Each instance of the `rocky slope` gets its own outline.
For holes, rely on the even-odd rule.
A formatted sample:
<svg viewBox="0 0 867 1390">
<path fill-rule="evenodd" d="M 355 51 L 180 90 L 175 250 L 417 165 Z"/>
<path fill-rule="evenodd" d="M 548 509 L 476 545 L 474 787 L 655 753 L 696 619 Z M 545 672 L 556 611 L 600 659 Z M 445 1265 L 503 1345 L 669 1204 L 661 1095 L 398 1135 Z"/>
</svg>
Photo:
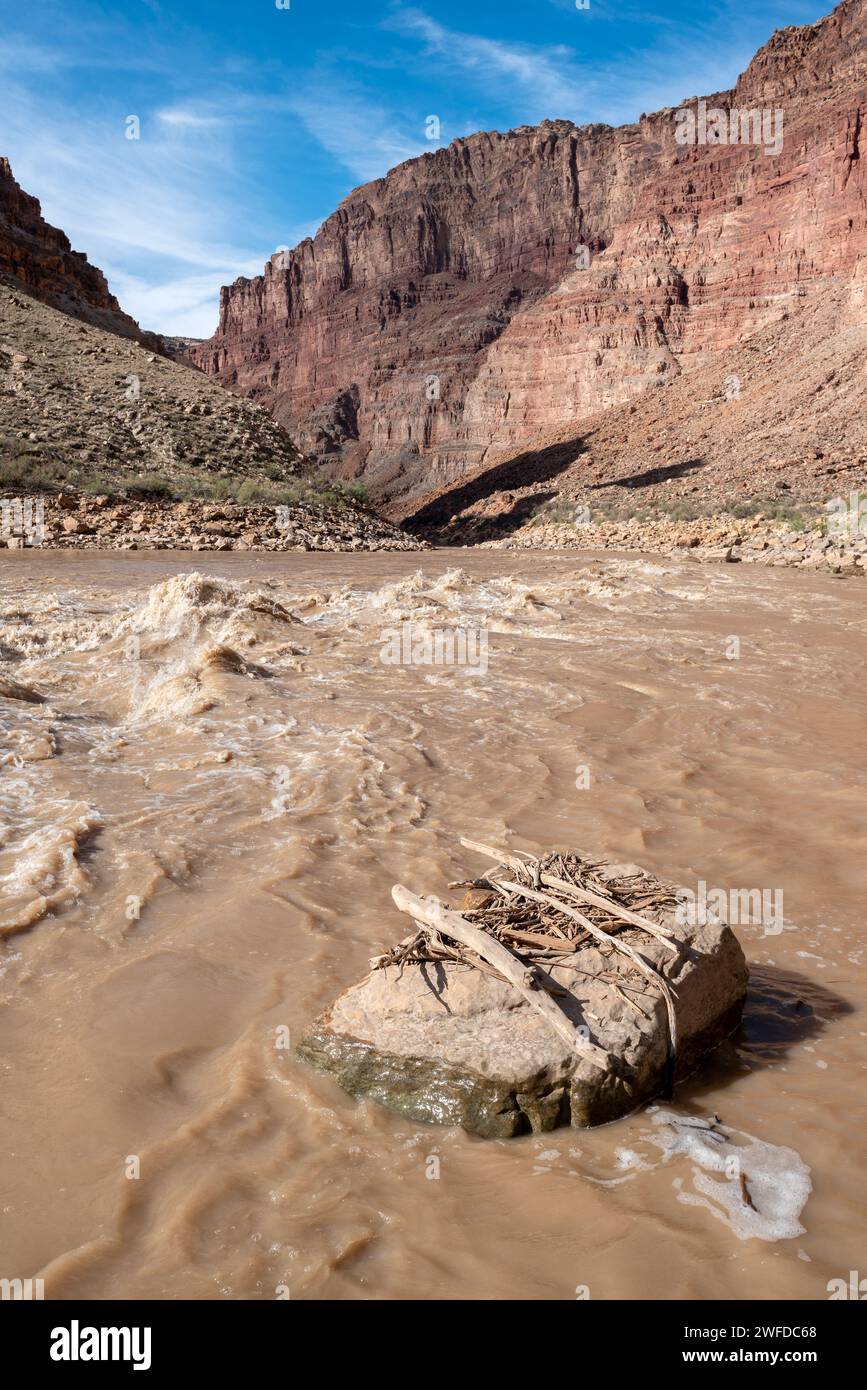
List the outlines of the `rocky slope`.
<svg viewBox="0 0 867 1390">
<path fill-rule="evenodd" d="M 698 113 L 697 98 L 617 129 L 555 121 L 510 132 L 476 135 L 404 165 L 350 195 L 310 241 L 272 257 L 263 275 L 222 290 L 219 328 L 211 341 L 190 349 L 194 360 L 224 383 L 266 405 L 335 476 L 363 476 L 378 499 L 394 502 L 445 487 L 509 450 L 514 455 L 554 429 L 580 434 L 585 419 L 708 364 L 787 314 L 840 292 L 854 320 L 863 308 L 867 223 L 862 135 L 867 99 L 867 0 L 847 0 L 818 24 L 778 31 L 731 90 L 708 98 L 709 108 L 768 111 L 761 143 L 678 144 L 685 110 Z M 804 340 L 802 355 L 820 344 Z"/>
<path fill-rule="evenodd" d="M 709 365 L 670 378 L 626 404 L 587 416 L 577 436 L 572 426 L 545 434 L 529 450 L 491 449 L 489 462 L 450 486 L 436 489 L 419 499 L 399 499 L 387 512 L 419 533 L 446 542 L 484 540 L 503 536 L 534 518 L 583 507 L 594 522 L 652 515 L 688 519 L 753 504 L 753 510 L 817 513 L 826 502 L 859 488 L 867 476 L 867 413 L 863 408 L 867 351 L 867 315 L 854 312 L 850 288 L 829 288 L 820 301 L 808 302 L 738 346 L 717 354 Z"/>
<path fill-rule="evenodd" d="M 113 491 L 125 486 L 152 487 L 182 495 L 228 491 L 246 480 L 283 482 L 310 471 L 287 433 L 259 406 L 231 395 L 200 372 L 149 351 L 131 339 L 87 324 L 45 304 L 0 279 L 0 487 L 45 490 L 60 487 Z"/>
<path fill-rule="evenodd" d="M 100 271 L 71 249 L 65 235 L 42 220 L 38 202 L 21 191 L 4 160 L 0 165 L 0 550 L 17 550 L 40 546 L 130 549 L 250 550 L 420 549 L 425 545 L 354 504 L 353 498 L 322 490 L 312 468 L 283 428 L 260 406 L 228 393 L 185 360 L 191 339 L 156 340 L 120 310 Z"/>
<path fill-rule="evenodd" d="M 196 500 L 178 503 L 162 501 L 123 501 L 104 495 L 60 494 L 43 496 L 41 513 L 32 504 L 17 515 L 8 502 L 9 522 L 0 527 L 0 549 L 19 550 L 38 548 L 136 550 L 245 551 L 344 551 L 421 550 L 427 543 L 399 530 L 366 511 L 350 505 L 298 502 L 289 507 L 209 503 Z"/>
<path fill-rule="evenodd" d="M 102 271 L 90 264 L 84 253 L 73 250 L 65 233 L 44 221 L 39 201 L 22 190 L 13 176 L 8 158 L 0 157 L 0 274 L 45 303 L 65 313 L 124 337 L 133 338 L 155 350 L 161 350 L 161 340 L 155 335 L 144 332 L 132 318 L 123 312 L 117 300 L 111 293 Z"/>
</svg>

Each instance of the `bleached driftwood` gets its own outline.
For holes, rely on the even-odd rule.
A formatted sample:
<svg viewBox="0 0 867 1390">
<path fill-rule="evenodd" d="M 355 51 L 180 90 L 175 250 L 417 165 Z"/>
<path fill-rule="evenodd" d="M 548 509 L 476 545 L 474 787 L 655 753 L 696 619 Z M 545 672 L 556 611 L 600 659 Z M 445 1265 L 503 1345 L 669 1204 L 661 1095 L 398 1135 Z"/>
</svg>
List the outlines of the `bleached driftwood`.
<svg viewBox="0 0 867 1390">
<path fill-rule="evenodd" d="M 566 893 L 575 898 L 598 907 L 645 931 L 656 938 L 673 954 L 678 954 L 678 948 L 671 940 L 671 935 L 666 929 L 611 899 L 550 875 L 542 871 L 539 876 L 541 883 Z M 525 861 L 516 856 L 501 852 L 495 848 L 462 837 L 460 843 L 464 847 L 485 855 L 496 861 L 498 867 L 505 865 L 519 872 L 526 871 L 529 867 Z"/>
<path fill-rule="evenodd" d="M 611 946 L 625 956 L 646 976 L 657 986 L 665 1001 L 668 1018 L 671 1054 L 675 1055 L 677 1047 L 677 1027 L 674 1001 L 671 987 L 661 972 L 627 942 L 593 923 L 581 912 L 562 903 L 551 895 L 539 892 L 509 880 L 492 877 L 490 881 L 501 890 L 518 895 L 554 908 L 580 925 L 601 943 Z"/>
<path fill-rule="evenodd" d="M 461 915 L 444 907 L 437 898 L 420 898 L 401 885 L 395 885 L 391 892 L 396 906 L 422 926 L 430 928 L 470 949 L 500 972 L 523 996 L 527 1002 L 574 1049 L 602 1071 L 618 1070 L 611 1055 L 582 1036 L 548 993 L 535 987 L 535 972 L 498 941 L 466 921 Z"/>
</svg>

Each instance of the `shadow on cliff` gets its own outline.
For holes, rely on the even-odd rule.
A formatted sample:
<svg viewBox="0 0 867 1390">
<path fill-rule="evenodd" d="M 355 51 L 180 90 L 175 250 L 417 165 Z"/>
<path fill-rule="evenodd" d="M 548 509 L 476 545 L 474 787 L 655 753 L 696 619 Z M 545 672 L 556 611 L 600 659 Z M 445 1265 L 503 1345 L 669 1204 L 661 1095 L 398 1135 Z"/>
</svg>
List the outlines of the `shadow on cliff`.
<svg viewBox="0 0 867 1390">
<path fill-rule="evenodd" d="M 496 495 L 553 479 L 568 469 L 587 448 L 580 438 L 525 452 L 439 493 L 404 519 L 403 524 L 408 531 L 429 533 L 448 526 L 452 519 L 467 509 Z M 518 524 L 552 493 L 521 499 L 510 512 L 498 514 L 498 524 L 510 526 Z"/>
<path fill-rule="evenodd" d="M 650 487 L 667 481 L 689 475 L 706 466 L 706 459 L 692 459 L 685 462 L 647 470 L 641 473 L 630 475 L 624 478 L 610 479 L 603 482 L 588 485 L 588 491 L 611 487 L 634 488 Z"/>
</svg>

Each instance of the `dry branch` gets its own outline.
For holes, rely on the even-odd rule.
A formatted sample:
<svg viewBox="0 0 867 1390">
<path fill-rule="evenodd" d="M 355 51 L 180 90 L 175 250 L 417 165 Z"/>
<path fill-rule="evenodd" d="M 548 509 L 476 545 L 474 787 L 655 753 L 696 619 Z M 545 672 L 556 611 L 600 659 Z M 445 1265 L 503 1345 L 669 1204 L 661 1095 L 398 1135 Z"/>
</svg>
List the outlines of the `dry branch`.
<svg viewBox="0 0 867 1390">
<path fill-rule="evenodd" d="M 626 942 L 590 921 L 583 913 L 559 902 L 548 895 L 507 880 L 493 879 L 497 886 L 535 901 L 554 907 L 560 912 L 574 920 L 600 942 L 611 945 L 635 964 L 638 969 L 657 985 L 665 1001 L 668 1017 L 671 1055 L 677 1051 L 677 1023 L 672 989 L 660 971 L 643 957 L 638 951 Z"/>
<path fill-rule="evenodd" d="M 602 1071 L 615 1070 L 614 1059 L 606 1052 L 582 1036 L 548 993 L 537 989 L 534 971 L 491 935 L 474 926 L 459 914 L 447 909 L 435 898 L 420 898 L 399 884 L 392 888 L 392 897 L 397 907 L 424 926 L 453 939 L 474 952 L 498 971 L 521 993 L 527 1002 L 574 1049 Z"/>
<path fill-rule="evenodd" d="M 666 929 L 629 909 L 615 900 L 600 894 L 591 892 L 567 881 L 549 874 L 542 870 L 539 876 L 542 883 L 599 908 L 647 932 L 661 942 L 667 950 L 677 955 L 679 948 L 670 940 L 670 934 Z M 498 860 L 497 866 L 486 875 L 490 879 L 491 873 L 496 874 L 500 866 L 505 865 L 520 874 L 528 872 L 529 866 L 519 857 L 507 854 L 501 854 L 494 848 L 462 837 L 460 843 L 464 847 Z"/>
</svg>

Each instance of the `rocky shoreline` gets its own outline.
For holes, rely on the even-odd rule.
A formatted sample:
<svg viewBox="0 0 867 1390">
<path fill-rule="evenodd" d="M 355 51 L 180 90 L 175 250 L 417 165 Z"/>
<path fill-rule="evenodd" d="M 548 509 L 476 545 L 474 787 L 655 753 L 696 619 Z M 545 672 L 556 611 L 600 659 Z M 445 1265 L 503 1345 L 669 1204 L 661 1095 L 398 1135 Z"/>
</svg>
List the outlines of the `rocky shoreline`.
<svg viewBox="0 0 867 1390">
<path fill-rule="evenodd" d="M 529 524 L 504 539 L 480 543 L 487 549 L 597 549 L 630 550 L 668 554 L 685 554 L 696 561 L 723 561 L 828 571 L 835 574 L 864 575 L 867 570 L 867 532 L 849 536 L 829 535 L 817 527 L 798 531 L 779 521 L 769 521 L 759 516 L 745 519 L 725 515 L 689 521 L 662 519 L 590 523 L 577 526 L 563 523 Z"/>
<path fill-rule="evenodd" d="M 106 496 L 59 494 L 37 499 L 4 499 L 0 549 L 18 550 L 36 548 L 63 549 L 233 551 L 419 551 L 429 548 L 427 543 L 401 531 L 367 511 L 348 504 L 340 507 L 301 501 L 286 507 L 260 504 L 244 505 L 193 500 L 184 502 L 116 500 Z"/>
<path fill-rule="evenodd" d="M 0 550 L 57 549 L 235 551 L 420 551 L 432 549 L 429 543 L 352 504 L 338 506 L 301 501 L 284 508 L 276 505 L 154 500 L 118 500 L 103 496 L 60 494 L 39 499 L 2 499 Z M 724 515 L 690 521 L 665 519 L 601 522 L 577 525 L 565 523 L 529 524 L 505 538 L 478 542 L 469 548 L 513 550 L 622 550 L 682 556 L 701 562 L 753 563 L 769 567 L 802 568 L 858 577 L 867 573 L 867 535 L 833 536 L 816 527 L 798 531 L 783 523 L 758 517 L 742 519 Z"/>
</svg>

